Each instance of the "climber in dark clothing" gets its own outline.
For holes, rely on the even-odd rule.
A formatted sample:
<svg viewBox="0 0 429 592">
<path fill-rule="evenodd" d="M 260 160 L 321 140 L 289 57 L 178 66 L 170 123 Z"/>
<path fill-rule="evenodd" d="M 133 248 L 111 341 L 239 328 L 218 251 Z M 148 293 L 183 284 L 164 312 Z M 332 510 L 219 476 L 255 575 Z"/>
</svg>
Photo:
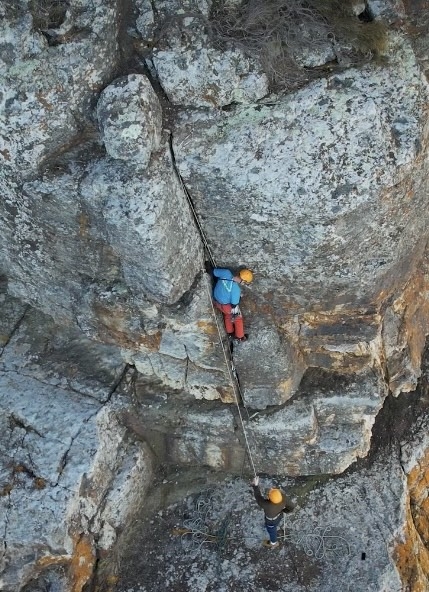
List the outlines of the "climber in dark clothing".
<svg viewBox="0 0 429 592">
<path fill-rule="evenodd" d="M 273 549 L 279 546 L 277 539 L 277 527 L 281 520 L 283 513 L 290 513 L 294 508 L 293 504 L 288 500 L 283 492 L 279 489 L 273 488 L 268 491 L 268 498 L 264 498 L 261 493 L 259 486 L 259 477 L 255 477 L 252 483 L 254 495 L 257 503 L 264 511 L 265 519 L 265 526 L 269 536 L 269 540 L 264 541 L 264 545 L 272 549 Z"/>
</svg>

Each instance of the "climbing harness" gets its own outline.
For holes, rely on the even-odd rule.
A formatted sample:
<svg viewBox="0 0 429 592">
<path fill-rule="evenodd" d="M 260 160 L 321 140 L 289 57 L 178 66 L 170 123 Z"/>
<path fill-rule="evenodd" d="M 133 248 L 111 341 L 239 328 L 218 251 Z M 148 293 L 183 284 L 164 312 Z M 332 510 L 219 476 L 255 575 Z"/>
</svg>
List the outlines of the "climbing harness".
<svg viewBox="0 0 429 592">
<path fill-rule="evenodd" d="M 222 337 L 222 331 L 218 321 L 212 298 L 211 287 L 208 276 L 205 272 L 204 257 L 203 258 L 202 266 L 203 274 L 206 278 L 206 287 L 209 301 L 211 305 L 213 316 L 215 320 L 221 346 L 228 372 L 231 385 L 233 390 L 235 402 L 237 409 L 244 438 L 247 454 L 255 477 L 257 476 L 256 469 L 250 447 L 248 436 L 240 406 L 240 399 L 247 411 L 231 351 L 229 356 L 227 355 L 224 343 Z M 200 235 L 205 249 L 213 267 L 217 267 L 216 261 L 208 243 L 205 233 L 203 229 L 189 193 L 174 162 L 177 175 L 188 202 L 191 212 Z"/>
</svg>

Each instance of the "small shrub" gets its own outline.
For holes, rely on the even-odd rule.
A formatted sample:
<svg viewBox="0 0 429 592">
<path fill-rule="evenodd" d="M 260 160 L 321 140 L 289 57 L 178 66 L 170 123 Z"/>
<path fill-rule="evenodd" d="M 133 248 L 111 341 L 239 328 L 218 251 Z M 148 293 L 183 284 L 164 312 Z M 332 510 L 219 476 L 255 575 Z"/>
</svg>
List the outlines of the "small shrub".
<svg viewBox="0 0 429 592">
<path fill-rule="evenodd" d="M 13 485 L 9 483 L 5 484 L 0 490 L 0 497 L 4 497 L 10 494 L 13 488 Z"/>
<path fill-rule="evenodd" d="M 309 70 L 297 64 L 295 57 L 309 44 L 316 50 L 330 43 L 335 49 L 339 63 L 353 65 L 373 59 L 384 51 L 387 41 L 387 28 L 382 22 L 365 22 L 353 13 L 353 0 L 263 0 L 244 0 L 240 5 L 231 7 L 221 0 L 214 5 L 208 26 L 212 37 L 222 48 L 232 41 L 250 55 L 260 60 L 263 67 L 275 85 L 287 86 L 292 83 L 307 80 L 312 76 Z"/>
<path fill-rule="evenodd" d="M 69 0 L 31 0 L 29 5 L 33 18 L 33 27 L 38 30 L 56 29 L 61 26 L 65 19 L 67 9 L 69 5 Z"/>
</svg>

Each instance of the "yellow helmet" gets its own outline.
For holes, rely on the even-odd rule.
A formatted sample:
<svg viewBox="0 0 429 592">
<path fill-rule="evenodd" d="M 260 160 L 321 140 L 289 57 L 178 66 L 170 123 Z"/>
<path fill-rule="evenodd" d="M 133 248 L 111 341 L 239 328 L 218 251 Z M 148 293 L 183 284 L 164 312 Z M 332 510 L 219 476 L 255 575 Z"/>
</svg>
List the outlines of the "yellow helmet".
<svg viewBox="0 0 429 592">
<path fill-rule="evenodd" d="M 240 278 L 247 283 L 251 283 L 253 280 L 253 272 L 248 269 L 241 269 L 239 273 Z"/>
<path fill-rule="evenodd" d="M 282 494 L 280 490 L 275 488 L 273 488 L 269 490 L 268 497 L 271 502 L 275 504 L 277 504 L 281 502 L 283 498 Z"/>
</svg>

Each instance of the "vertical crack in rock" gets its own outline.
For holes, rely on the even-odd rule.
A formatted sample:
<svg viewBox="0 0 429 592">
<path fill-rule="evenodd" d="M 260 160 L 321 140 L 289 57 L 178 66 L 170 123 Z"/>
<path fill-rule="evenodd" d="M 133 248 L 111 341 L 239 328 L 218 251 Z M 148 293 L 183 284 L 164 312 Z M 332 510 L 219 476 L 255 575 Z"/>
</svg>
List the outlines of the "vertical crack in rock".
<svg viewBox="0 0 429 592">
<path fill-rule="evenodd" d="M 103 404 L 103 406 L 110 402 L 111 399 L 121 384 L 125 379 L 127 375 L 130 370 L 134 370 L 134 367 L 130 364 L 125 364 L 123 371 L 114 383 L 108 395 L 107 399 Z"/>
<path fill-rule="evenodd" d="M 3 345 L 0 349 L 0 357 L 1 357 L 5 349 L 10 342 L 13 337 L 18 330 L 21 324 L 29 310 L 31 308 L 30 305 L 27 305 L 24 310 L 23 312 L 16 322 Z"/>
<path fill-rule="evenodd" d="M 87 423 L 95 416 L 99 413 L 101 408 L 109 404 L 113 396 L 122 382 L 125 378 L 129 370 L 133 366 L 126 364 L 121 374 L 115 382 L 112 387 L 105 402 L 104 402 L 91 414 L 87 418 L 83 420 L 82 424 L 77 431 L 71 438 L 71 441 L 69 446 L 62 456 L 60 460 L 58 471 L 58 476 L 54 486 L 58 486 L 63 472 L 67 464 L 67 459 L 75 441 L 79 436 Z"/>
<path fill-rule="evenodd" d="M 7 550 L 8 527 L 9 521 L 9 512 L 11 507 L 10 492 L 6 493 L 8 500 L 6 505 L 6 509 L 4 514 L 3 535 L 3 539 L 2 550 L 0 555 L 0 559 L 3 560 L 6 554 Z"/>
<path fill-rule="evenodd" d="M 179 171 L 176 163 L 175 156 L 173 148 L 172 133 L 169 133 L 169 147 L 171 158 L 172 165 L 175 173 L 179 182 L 182 187 L 187 199 L 189 205 L 189 209 L 197 230 L 201 238 L 202 243 L 204 247 L 210 255 L 210 248 L 203 230 L 190 194 Z M 216 263 L 212 259 L 212 264 Z"/>
<path fill-rule="evenodd" d="M 186 355 L 186 363 L 184 377 L 184 383 L 183 387 L 186 388 L 188 377 L 189 365 L 191 361 L 189 356 L 187 348 L 185 344 L 184 347 Z"/>
</svg>

